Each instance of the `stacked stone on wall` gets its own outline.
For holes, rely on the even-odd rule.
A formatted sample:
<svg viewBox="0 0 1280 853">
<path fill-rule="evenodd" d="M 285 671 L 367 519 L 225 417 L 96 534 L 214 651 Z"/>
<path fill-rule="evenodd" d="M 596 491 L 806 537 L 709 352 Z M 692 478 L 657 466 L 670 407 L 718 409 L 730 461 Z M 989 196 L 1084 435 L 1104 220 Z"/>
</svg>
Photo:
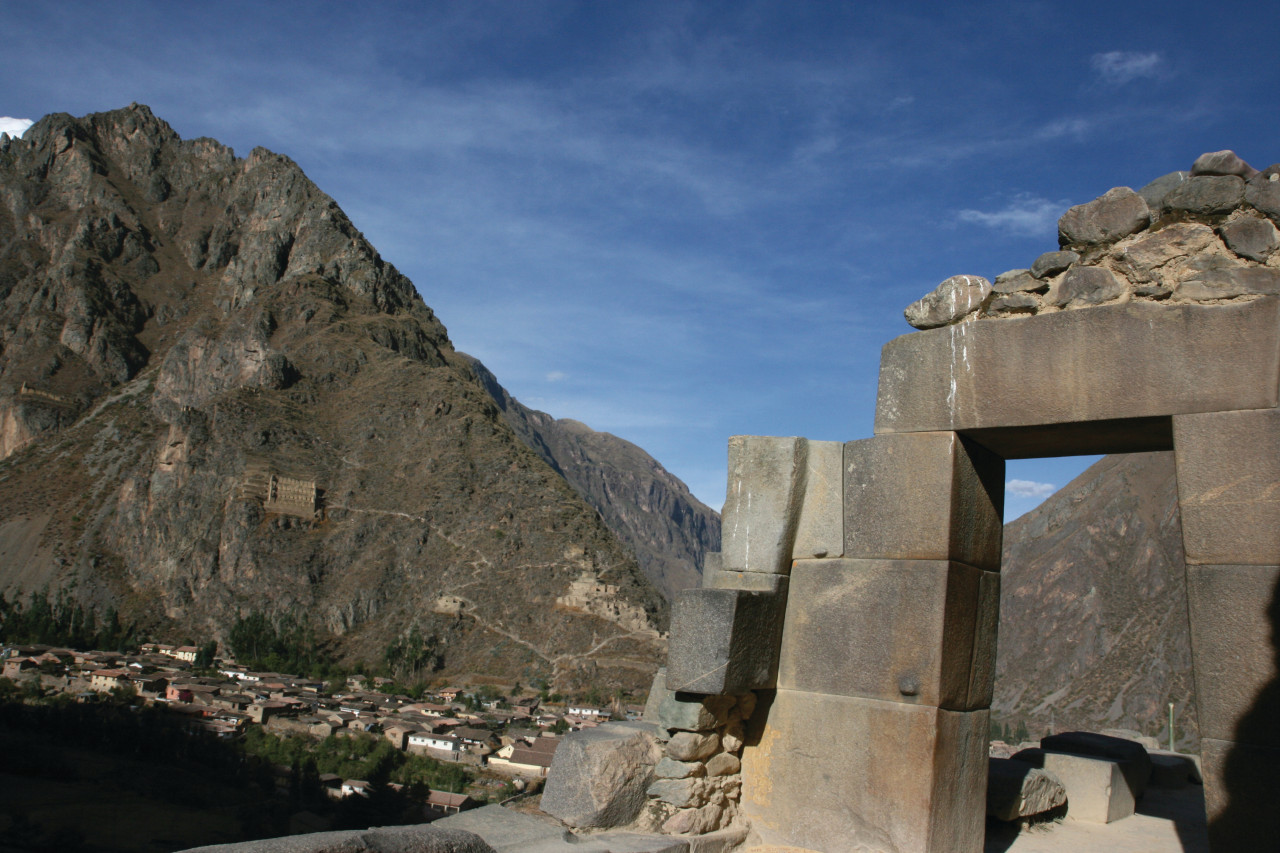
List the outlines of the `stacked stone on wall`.
<svg viewBox="0 0 1280 853">
<path fill-rule="evenodd" d="M 655 781 L 647 788 L 648 799 L 638 822 L 640 829 L 674 835 L 701 835 L 729 827 L 738 816 L 742 784 L 740 756 L 744 741 L 745 724 L 755 707 L 756 695 L 750 691 L 737 696 L 721 695 L 708 696 L 678 693 L 665 688 L 664 672 L 660 670 L 653 687 L 645 715 L 658 725 L 663 754 L 654 771 Z"/>
<path fill-rule="evenodd" d="M 1168 174 L 1135 191 L 1126 187 L 1114 188 L 1093 201 L 1070 208 L 1059 220 L 1059 249 L 1039 256 L 1029 268 L 1006 271 L 991 281 L 975 275 L 952 276 L 903 312 L 912 327 L 927 329 L 982 318 L 1015 318 L 1115 303 L 1154 301 L 1176 304 L 1218 304 L 1280 293 L 1280 163 L 1258 172 L 1229 150 L 1202 154 L 1189 171 Z"/>
</svg>

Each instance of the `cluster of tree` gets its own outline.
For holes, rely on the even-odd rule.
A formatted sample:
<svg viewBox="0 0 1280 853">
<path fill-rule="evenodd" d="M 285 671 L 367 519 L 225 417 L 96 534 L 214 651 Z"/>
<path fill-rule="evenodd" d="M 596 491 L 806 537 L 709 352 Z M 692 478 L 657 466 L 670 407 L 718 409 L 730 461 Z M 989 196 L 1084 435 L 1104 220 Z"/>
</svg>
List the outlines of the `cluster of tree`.
<svg viewBox="0 0 1280 853">
<path fill-rule="evenodd" d="M 233 623 L 227 637 L 227 646 L 237 661 L 253 669 L 290 673 L 316 678 L 328 678 L 346 674 L 325 650 L 308 618 L 287 614 L 273 618 L 255 611 Z"/>
<path fill-rule="evenodd" d="M 25 604 L 21 600 L 8 601 L 0 594 L 0 641 L 11 643 L 36 643 L 80 649 L 93 649 L 122 652 L 136 648 L 139 641 L 135 626 L 123 624 L 114 609 L 108 609 L 102 619 L 79 603 L 73 601 L 64 593 L 52 599 L 47 591 L 34 593 Z"/>
<path fill-rule="evenodd" d="M 991 740 L 999 740 L 1009 744 L 1017 744 L 1031 740 L 1029 732 L 1024 721 L 1019 720 L 1015 728 L 1011 729 L 1008 722 L 1001 723 L 994 719 L 990 723 L 989 736 Z"/>
<path fill-rule="evenodd" d="M 384 654 L 384 673 L 398 681 L 418 682 L 443 667 L 443 656 L 439 650 L 440 642 L 435 634 L 423 635 L 415 624 L 407 636 L 402 637 L 386 647 Z"/>
</svg>

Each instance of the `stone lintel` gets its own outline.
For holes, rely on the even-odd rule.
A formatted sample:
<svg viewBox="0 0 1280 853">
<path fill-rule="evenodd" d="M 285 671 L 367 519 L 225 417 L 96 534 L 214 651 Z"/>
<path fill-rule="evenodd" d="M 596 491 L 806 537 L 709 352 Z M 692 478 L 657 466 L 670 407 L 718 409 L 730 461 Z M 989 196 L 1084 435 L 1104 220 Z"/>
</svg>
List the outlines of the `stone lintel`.
<svg viewBox="0 0 1280 853">
<path fill-rule="evenodd" d="M 667 688 L 674 691 L 701 694 L 740 694 L 748 690 L 773 687 L 776 682 L 777 664 L 786 600 L 785 593 L 734 589 L 714 589 L 700 588 L 681 591 L 673 602 L 666 682 Z"/>
<path fill-rule="evenodd" d="M 1006 459 L 1042 458 L 1059 456 L 1166 451 L 1174 449 L 1172 419 L 1166 416 L 1155 417 L 1028 426 L 967 429 L 960 432 L 962 436 Z"/>
<path fill-rule="evenodd" d="M 1222 564 L 1280 565 L 1280 411 L 1267 409 L 1183 415 L 1173 418 L 1180 511 L 1187 564 Z"/>
<path fill-rule="evenodd" d="M 900 853 L 977 853 L 983 849 L 986 802 L 988 711 L 956 712 L 925 706 L 779 689 L 766 709 L 753 714 L 743 759 L 743 810 L 764 844 L 805 848 L 833 853 L 891 849 Z"/>
<path fill-rule="evenodd" d="M 778 670 L 778 688 L 878 699 L 967 711 L 988 707 L 991 700 L 998 619 L 1000 575 L 958 563 L 937 561 L 833 559 L 797 561 L 793 569 Z"/>
<path fill-rule="evenodd" d="M 1187 584 L 1198 720 L 1202 737 L 1243 742 L 1280 749 L 1280 676 L 1276 663 L 1276 638 L 1280 631 L 1280 567 L 1243 565 L 1229 566 L 1187 566 Z"/>
<path fill-rule="evenodd" d="M 1245 303 L 1214 305 L 1174 305 L 1131 303 L 1064 311 L 1013 320 L 971 322 L 902 336 L 885 344 L 882 355 L 875 433 L 879 434 L 1052 425 L 1275 407 L 1280 377 L 1280 298 L 1264 297 Z"/>
<path fill-rule="evenodd" d="M 1001 559 L 1004 459 L 950 431 L 877 436 L 845 444 L 844 510 L 845 556 L 852 558 L 938 560 L 956 560 L 982 569 L 998 571 Z"/>
<path fill-rule="evenodd" d="M 804 493 L 807 470 L 807 439 L 793 437 L 731 436 L 728 446 L 728 481 L 722 520 L 721 560 L 723 569 L 786 574 L 789 570 Z"/>
</svg>

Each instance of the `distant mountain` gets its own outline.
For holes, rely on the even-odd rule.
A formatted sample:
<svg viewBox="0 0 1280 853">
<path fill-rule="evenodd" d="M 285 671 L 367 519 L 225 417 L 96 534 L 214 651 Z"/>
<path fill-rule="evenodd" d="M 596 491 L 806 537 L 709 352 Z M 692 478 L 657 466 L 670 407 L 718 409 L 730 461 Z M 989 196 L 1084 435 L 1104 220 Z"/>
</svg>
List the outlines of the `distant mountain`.
<svg viewBox="0 0 1280 853">
<path fill-rule="evenodd" d="M 1049 730 L 1126 728 L 1163 736 L 1167 726 L 1167 703 L 1174 702 L 1181 746 L 1198 744 L 1191 666 L 1184 559 L 1172 452 L 1106 456 L 1036 509 L 1005 526 L 994 718 L 1011 723 L 1024 720 L 1034 736 Z"/>
<path fill-rule="evenodd" d="M 483 364 L 468 356 L 477 376 L 499 407 L 506 422 L 520 438 L 579 492 L 601 515 L 605 522 L 635 552 L 644 573 L 670 600 L 678 590 L 699 586 L 706 552 L 720 550 L 720 519 L 717 513 L 694 498 L 685 484 L 668 472 L 639 446 L 606 432 L 598 432 L 575 420 L 561 419 L 527 407 L 512 397 Z"/>
<path fill-rule="evenodd" d="M 9 600 L 44 588 L 101 611 L 110 606 L 163 638 L 225 637 L 234 621 L 251 613 L 306 615 L 322 640 L 348 661 L 375 661 L 413 629 L 433 639 L 441 677 L 470 672 L 511 680 L 550 679 L 561 685 L 647 685 L 662 651 L 667 604 L 592 506 L 517 436 L 469 361 L 454 351 L 444 328 L 408 280 L 382 259 L 337 206 L 287 158 L 258 148 L 242 159 L 212 139 L 183 140 L 144 106 L 82 117 L 46 116 L 20 138 L 0 143 L 0 590 Z M 563 471 L 574 454 L 551 430 L 544 433 Z"/>
</svg>

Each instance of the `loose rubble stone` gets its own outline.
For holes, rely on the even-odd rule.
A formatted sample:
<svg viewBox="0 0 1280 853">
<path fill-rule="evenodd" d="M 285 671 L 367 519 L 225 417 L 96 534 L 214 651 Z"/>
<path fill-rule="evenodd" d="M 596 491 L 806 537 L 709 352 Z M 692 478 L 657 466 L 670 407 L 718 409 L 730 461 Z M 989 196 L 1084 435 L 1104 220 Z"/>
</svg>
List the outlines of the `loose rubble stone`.
<svg viewBox="0 0 1280 853">
<path fill-rule="evenodd" d="M 655 769 L 655 776 L 660 779 L 682 779 L 702 776 L 706 772 L 703 763 L 696 761 L 680 761 L 664 756 L 658 763 Z"/>
<path fill-rule="evenodd" d="M 990 758 L 989 765 L 987 796 L 987 814 L 1003 821 L 1011 821 L 1044 813 L 1060 806 L 1066 802 L 1067 794 L 1062 782 L 1049 772 L 1022 761 L 1000 758 Z"/>
<path fill-rule="evenodd" d="M 1007 313 L 1035 313 L 1039 307 L 1039 301 L 1032 293 L 1011 293 L 993 299 L 988 308 L 988 314 Z"/>
<path fill-rule="evenodd" d="M 725 750 L 732 753 L 738 753 L 742 748 L 744 744 L 744 731 L 742 722 L 735 722 L 726 727 L 725 732 L 721 735 L 722 745 Z"/>
<path fill-rule="evenodd" d="M 1232 175 L 1247 179 L 1259 173 L 1230 149 L 1221 151 L 1204 153 L 1198 157 L 1192 167 L 1191 172 L 1193 176 L 1207 175 L 1212 176 L 1225 176 Z"/>
<path fill-rule="evenodd" d="M 1135 296 L 1145 297 L 1155 299 L 1162 299 L 1166 298 L 1172 294 L 1172 288 L 1166 284 L 1155 282 L 1145 282 L 1134 285 L 1133 292 Z"/>
<path fill-rule="evenodd" d="M 713 831 L 719 827 L 723 808 L 715 805 L 708 805 L 701 808 L 682 809 L 672 816 L 663 826 L 663 832 L 675 835 L 700 835 Z"/>
<path fill-rule="evenodd" d="M 1116 187 L 1089 203 L 1070 208 L 1060 219 L 1058 224 L 1060 245 L 1098 245 L 1111 243 L 1145 228 L 1151 221 L 1150 211 L 1144 198 L 1128 187 Z"/>
<path fill-rule="evenodd" d="M 1057 285 L 1056 292 L 1051 292 L 1051 301 L 1061 307 L 1076 305 L 1089 305 L 1098 304 L 1118 297 L 1125 293 L 1127 289 L 1124 283 L 1119 280 L 1107 269 L 1100 267 L 1074 266 L 1066 272 Z"/>
<path fill-rule="evenodd" d="M 1165 209 L 1165 199 L 1169 192 L 1183 183 L 1190 177 L 1190 173 L 1185 171 L 1177 171 L 1157 178 L 1138 191 L 1145 201 L 1152 212 L 1158 214 Z"/>
<path fill-rule="evenodd" d="M 715 753 L 721 743 L 718 734 L 702 734 L 690 732 L 680 732 L 672 736 L 666 747 L 666 753 L 669 757 L 682 761 L 694 761 L 703 759 Z"/>
<path fill-rule="evenodd" d="M 707 775 L 711 777 L 725 776 L 738 773 L 740 769 L 740 761 L 732 754 L 724 752 L 714 756 L 707 761 L 705 766 Z"/>
<path fill-rule="evenodd" d="M 956 322 L 979 308 L 992 291 L 991 283 L 981 276 L 969 275 L 956 275 L 945 280 L 930 293 L 908 306 L 903 313 L 908 321 L 914 328 L 925 329 L 943 326 Z"/>
<path fill-rule="evenodd" d="M 1135 281 L 1153 281 L 1157 270 L 1174 259 L 1197 254 L 1218 243 L 1213 230 L 1206 225 L 1194 223 L 1178 223 L 1164 228 L 1129 245 L 1113 255 L 1118 267 L 1129 277 Z"/>
<path fill-rule="evenodd" d="M 1239 206 L 1244 201 L 1245 180 L 1237 176 L 1193 176 L 1169 192 L 1165 200 L 1167 207 L 1172 211 L 1203 215 L 1210 215 L 1227 213 Z"/>
<path fill-rule="evenodd" d="M 1072 251 L 1063 250 L 1044 253 L 1037 258 L 1030 269 L 1030 275 L 1036 279 L 1046 279 L 1066 270 L 1080 259 L 1080 255 Z"/>
<path fill-rule="evenodd" d="M 679 808 L 697 808 L 704 804 L 705 800 L 704 788 L 698 779 L 690 778 L 683 779 L 660 779 L 649 786 L 647 792 L 649 797 L 653 798 Z"/>
<path fill-rule="evenodd" d="M 1233 265 L 1226 259 L 1211 258 L 1190 268 L 1190 275 L 1175 287 L 1176 297 L 1193 300 L 1224 299 L 1247 295 L 1272 294 L 1280 293 L 1280 270 L 1268 267 L 1254 267 Z M 1225 263 L 1209 263 L 1213 261 L 1225 261 Z"/>
<path fill-rule="evenodd" d="M 567 735 L 557 750 L 549 771 L 541 804 L 542 810 L 575 827 L 607 827 L 624 825 L 635 819 L 645 801 L 645 791 L 652 779 L 654 767 L 662 755 L 655 736 L 655 727 L 645 723 L 609 723 Z"/>
<path fill-rule="evenodd" d="M 1246 216 L 1227 223 L 1221 227 L 1219 233 L 1229 248 L 1239 256 L 1262 263 L 1267 260 L 1280 244 L 1280 233 L 1269 220 Z"/>
<path fill-rule="evenodd" d="M 1280 220 L 1280 164 L 1274 164 L 1249 180 L 1246 187 L 1245 198 L 1247 203 L 1273 220 Z"/>
<path fill-rule="evenodd" d="M 1004 294 L 1019 292 L 1042 290 L 1047 287 L 1047 283 L 1039 280 L 1032 275 L 1030 269 L 1017 269 L 1004 272 L 997 276 L 993 283 L 993 293 Z"/>
</svg>

